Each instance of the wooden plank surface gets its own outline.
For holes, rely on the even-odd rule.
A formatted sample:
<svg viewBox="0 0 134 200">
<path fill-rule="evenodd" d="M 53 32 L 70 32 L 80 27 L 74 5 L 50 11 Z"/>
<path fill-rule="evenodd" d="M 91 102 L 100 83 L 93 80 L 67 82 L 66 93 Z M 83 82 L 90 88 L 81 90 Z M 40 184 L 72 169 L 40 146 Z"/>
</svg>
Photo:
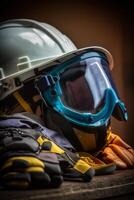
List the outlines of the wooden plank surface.
<svg viewBox="0 0 134 200">
<path fill-rule="evenodd" d="M 90 183 L 76 182 L 65 181 L 61 186 L 60 188 L 54 189 L 47 189 L 19 191 L 14 191 L 0 190 L 0 200 L 53 200 L 78 200 L 99 199 L 103 198 L 108 199 L 134 199 L 134 169 L 130 169 L 132 170 L 124 170 L 116 171 L 115 173 L 111 175 L 99 176 L 95 176 Z"/>
</svg>

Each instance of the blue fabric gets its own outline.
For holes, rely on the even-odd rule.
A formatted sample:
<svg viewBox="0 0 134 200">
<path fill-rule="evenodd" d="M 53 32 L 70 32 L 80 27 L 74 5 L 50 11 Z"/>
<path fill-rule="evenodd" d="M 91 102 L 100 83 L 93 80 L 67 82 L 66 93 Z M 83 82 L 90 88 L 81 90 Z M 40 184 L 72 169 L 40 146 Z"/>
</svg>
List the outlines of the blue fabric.
<svg viewBox="0 0 134 200">
<path fill-rule="evenodd" d="M 37 121 L 29 117 L 22 114 L 15 114 L 11 116 L 0 116 L 0 128 L 25 128 L 34 129 L 34 130 L 42 132 L 44 136 L 48 137 L 49 138 L 55 142 L 62 147 L 68 148 L 68 149 L 72 150 L 74 149 L 72 145 L 69 142 L 63 135 L 47 128 L 43 125 Z"/>
</svg>

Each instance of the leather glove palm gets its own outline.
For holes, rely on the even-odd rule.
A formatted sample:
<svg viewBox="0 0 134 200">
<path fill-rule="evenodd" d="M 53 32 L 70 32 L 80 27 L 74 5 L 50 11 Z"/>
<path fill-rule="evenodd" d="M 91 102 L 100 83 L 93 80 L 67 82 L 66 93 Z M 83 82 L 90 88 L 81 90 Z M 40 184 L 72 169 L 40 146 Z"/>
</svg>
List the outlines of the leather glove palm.
<svg viewBox="0 0 134 200">
<path fill-rule="evenodd" d="M 130 146 L 125 142 L 117 135 L 111 132 L 110 133 L 108 137 L 107 144 L 99 155 L 99 158 L 105 162 L 107 163 L 114 162 L 119 170 L 120 169 L 134 168 L 134 151 L 132 147 Z"/>
</svg>

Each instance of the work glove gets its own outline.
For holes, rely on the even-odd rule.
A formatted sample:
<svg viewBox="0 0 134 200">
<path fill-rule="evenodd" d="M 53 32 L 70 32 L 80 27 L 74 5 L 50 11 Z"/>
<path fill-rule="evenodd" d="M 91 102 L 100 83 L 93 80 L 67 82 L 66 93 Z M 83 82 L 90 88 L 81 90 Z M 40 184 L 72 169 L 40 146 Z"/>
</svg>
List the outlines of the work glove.
<svg viewBox="0 0 134 200">
<path fill-rule="evenodd" d="M 119 170 L 120 169 L 134 168 L 134 151 L 132 147 L 130 146 L 125 142 L 117 135 L 111 132 L 110 133 L 107 139 L 107 143 L 103 150 L 99 153 L 98 157 L 103 161 L 107 163 L 109 163 L 114 162 Z"/>
<path fill-rule="evenodd" d="M 32 187 L 58 187 L 62 183 L 63 179 L 69 179 L 73 180 L 76 179 L 80 179 L 86 181 L 90 181 L 94 175 L 95 171 L 91 166 L 79 158 L 76 154 L 69 151 L 60 147 L 51 140 L 45 137 L 42 133 L 37 131 L 33 129 L 11 128 L 0 129 L 0 156 L 1 160 L 0 165 L 0 183 L 5 187 L 19 189 L 24 189 Z"/>
<path fill-rule="evenodd" d="M 95 172 L 95 175 L 102 175 L 111 174 L 115 171 L 116 167 L 117 166 L 113 163 L 111 163 L 107 164 L 102 161 L 99 159 L 88 153 L 84 152 L 78 152 L 78 156 L 79 155 L 81 159 L 94 168 Z"/>
<path fill-rule="evenodd" d="M 95 173 L 95 171 L 91 165 L 87 163 L 83 160 L 75 153 L 72 152 L 65 148 L 61 147 L 51 140 L 50 139 L 41 137 L 40 140 L 40 144 L 42 144 L 42 152 L 48 152 L 55 153 L 58 157 L 58 158 L 63 175 L 64 179 L 67 180 L 81 179 L 81 180 L 89 182 L 91 180 Z"/>
<path fill-rule="evenodd" d="M 4 187 L 12 188 L 17 189 L 24 189 L 36 187 L 36 188 L 45 187 L 57 187 L 63 182 L 63 178 L 57 155 L 56 154 L 47 152 L 48 153 L 42 152 L 41 146 L 38 141 L 38 139 L 41 135 L 41 133 L 33 130 L 34 129 L 23 129 L 9 128 L 0 129 L 0 184 Z"/>
</svg>

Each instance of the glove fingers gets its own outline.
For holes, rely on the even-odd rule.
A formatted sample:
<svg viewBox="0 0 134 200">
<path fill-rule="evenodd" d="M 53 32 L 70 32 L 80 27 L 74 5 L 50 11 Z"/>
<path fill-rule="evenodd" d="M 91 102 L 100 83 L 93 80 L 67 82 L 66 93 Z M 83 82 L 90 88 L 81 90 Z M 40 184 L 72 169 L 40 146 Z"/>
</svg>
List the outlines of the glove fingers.
<svg viewBox="0 0 134 200">
<path fill-rule="evenodd" d="M 113 162 L 115 163 L 117 169 L 127 169 L 127 165 L 119 159 L 119 158 L 113 161 L 113 159 L 110 159 L 112 158 L 108 155 L 106 156 L 104 156 L 103 159 L 107 164 Z"/>
<path fill-rule="evenodd" d="M 95 170 L 88 164 L 82 160 L 80 158 L 75 164 L 73 168 L 75 170 L 79 173 L 80 171 L 81 175 L 80 176 L 86 181 L 90 181 L 95 174 Z"/>
<path fill-rule="evenodd" d="M 61 175 L 55 175 L 51 176 L 51 187 L 56 187 L 60 186 L 63 181 L 63 176 Z"/>
<path fill-rule="evenodd" d="M 95 175 L 104 175 L 113 173 L 116 169 L 116 167 L 115 163 L 108 163 L 110 164 L 105 164 L 96 166 L 95 169 Z"/>
<path fill-rule="evenodd" d="M 130 149 L 126 149 L 134 156 L 134 150 L 132 148 L 128 148 Z"/>
<path fill-rule="evenodd" d="M 46 171 L 51 174 L 57 174 L 55 175 L 60 174 L 61 174 L 61 170 L 59 165 L 59 161 L 57 155 L 53 153 L 47 152 L 42 151 L 38 156 L 39 159 L 42 160 L 43 164 L 44 162 L 45 167 L 45 171 Z"/>
<path fill-rule="evenodd" d="M 84 152 L 79 152 L 80 158 L 88 164 L 92 166 L 95 170 L 95 175 L 100 175 L 109 174 L 114 172 L 116 168 L 116 165 L 114 163 L 106 164 L 104 162 L 88 153 Z"/>
<path fill-rule="evenodd" d="M 76 179 L 82 179 L 87 182 L 89 182 L 95 174 L 95 171 L 91 166 L 81 159 L 79 159 L 73 166 L 69 165 L 67 167 L 63 168 L 62 167 L 63 173 L 64 180 L 65 179 L 73 180 Z"/>
<path fill-rule="evenodd" d="M 31 173 L 31 174 L 23 172 L 24 173 L 14 172 L 10 172 L 8 173 L 7 173 L 1 178 L 4 186 L 6 187 L 17 189 L 26 189 L 30 187 L 34 187 L 38 188 L 47 187 L 51 185 L 51 179 L 47 173 Z"/>
<path fill-rule="evenodd" d="M 127 168 L 127 164 L 120 159 L 110 147 L 106 147 L 104 150 L 104 153 L 102 154 L 102 158 L 104 162 L 109 163 L 114 162 L 116 164 L 117 168 L 126 169 Z"/>
<path fill-rule="evenodd" d="M 16 172 L 14 168 L 14 171 L 9 170 L 9 172 L 6 172 L 2 178 L 1 178 L 4 182 L 4 186 L 17 189 L 25 189 L 31 187 L 35 187 L 39 188 L 46 187 L 50 187 L 52 185 L 51 182 L 51 177 L 46 173 L 42 170 L 38 169 L 36 171 L 36 167 L 33 168 L 35 169 L 29 168 L 24 169 L 24 172 L 22 169 L 17 171 Z"/>
<path fill-rule="evenodd" d="M 93 162 L 97 164 L 105 164 L 105 163 L 96 157 L 95 157 L 90 154 L 86 152 L 78 152 L 79 155 L 81 159 L 85 161 L 87 163 L 91 164 Z"/>
<path fill-rule="evenodd" d="M 31 186 L 35 188 L 35 187 L 38 188 L 49 187 L 51 184 L 51 178 L 50 177 L 47 173 L 41 172 L 36 173 L 38 172 L 32 172 L 31 174 L 30 172 L 31 178 Z"/>
<path fill-rule="evenodd" d="M 122 147 L 120 147 L 115 144 L 111 144 L 109 145 L 111 149 L 115 152 L 120 159 L 127 164 L 128 167 L 132 167 L 134 165 L 133 160 L 134 162 L 134 156 L 126 149 Z"/>
<path fill-rule="evenodd" d="M 61 169 L 59 165 L 60 164 L 46 163 L 45 166 L 45 171 L 50 175 L 51 179 L 51 186 L 56 187 L 57 186 L 58 187 L 63 181 L 63 176 L 61 174 Z"/>
<path fill-rule="evenodd" d="M 63 181 L 63 178 L 60 165 L 59 166 L 59 161 L 57 155 L 53 153 L 47 152 L 42 151 L 38 156 L 44 163 L 45 167 L 45 172 L 49 174 L 51 178 L 52 186 L 57 187 L 55 186 L 59 186 Z"/>
<path fill-rule="evenodd" d="M 31 182 L 31 178 L 30 174 L 26 173 L 11 172 L 9 173 L 8 173 L 4 175 L 1 177 L 1 181 L 5 188 L 6 187 L 12 189 L 25 189 L 29 188 L 30 182 Z"/>
<path fill-rule="evenodd" d="M 127 149 L 131 148 L 131 146 L 126 143 L 122 138 L 115 134 L 111 133 L 111 137 L 114 139 L 112 143 L 117 145 L 120 146 L 121 146 Z"/>
<path fill-rule="evenodd" d="M 31 187 L 36 187 L 40 188 L 45 187 L 57 187 L 63 182 L 63 178 L 61 174 L 61 170 L 59 164 L 57 163 L 44 163 L 38 159 L 33 157 L 15 157 L 8 159 L 3 166 L 1 170 L 1 174 L 3 174 L 4 173 L 7 178 L 11 177 L 10 180 L 11 181 L 7 181 L 6 180 L 7 184 L 3 184 L 7 187 L 14 188 L 24 188 L 24 189 L 30 186 Z M 24 174 L 24 178 L 25 178 L 25 174 L 30 176 L 31 180 L 32 181 L 23 180 L 22 174 Z M 44 168 L 41 167 L 44 166 Z M 37 167 L 36 165 L 37 162 Z"/>
<path fill-rule="evenodd" d="M 124 151 L 124 154 L 127 155 L 128 159 L 129 159 L 130 163 L 129 163 L 131 167 L 134 166 L 134 156 L 133 149 L 125 149 L 122 147 L 121 146 L 121 150 Z"/>
<path fill-rule="evenodd" d="M 24 172 L 44 172 L 44 166 L 43 162 L 36 158 L 32 157 L 23 157 L 19 156 L 21 157 L 12 157 L 7 160 L 1 168 L 1 172 L 17 171 L 19 172 L 23 171 Z"/>
<path fill-rule="evenodd" d="M 95 175 L 95 171 L 91 166 L 86 172 L 82 174 L 81 172 L 73 168 L 69 168 L 65 170 L 67 171 L 64 171 L 64 175 L 63 173 L 64 179 L 71 180 L 78 179 L 82 178 L 85 182 L 89 182 L 93 177 Z"/>
<path fill-rule="evenodd" d="M 14 161 L 18 160 L 18 164 L 20 162 L 21 165 L 21 161 L 27 163 L 27 166 L 38 166 L 44 168 L 44 163 L 42 161 L 35 157 L 29 156 L 15 156 L 17 157 L 13 157 L 9 159 L 9 161 L 13 161 L 16 160 Z"/>
</svg>

